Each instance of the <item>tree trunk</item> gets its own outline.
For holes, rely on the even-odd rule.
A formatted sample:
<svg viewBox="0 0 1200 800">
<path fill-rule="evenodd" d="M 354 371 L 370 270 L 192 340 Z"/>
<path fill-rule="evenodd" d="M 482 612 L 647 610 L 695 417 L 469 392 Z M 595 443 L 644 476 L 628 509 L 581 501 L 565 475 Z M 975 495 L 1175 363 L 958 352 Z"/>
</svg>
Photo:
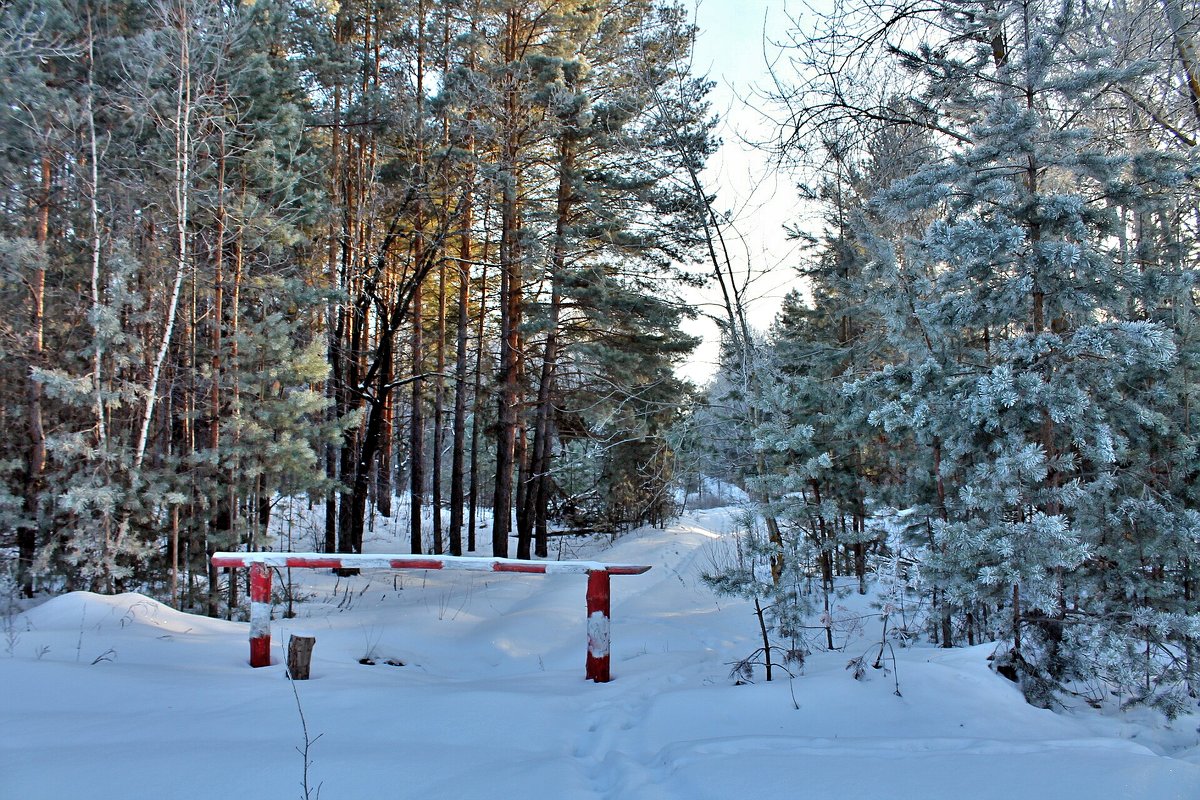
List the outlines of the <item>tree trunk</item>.
<svg viewBox="0 0 1200 800">
<path fill-rule="evenodd" d="M 513 480 L 520 409 L 521 325 L 523 314 L 523 274 L 520 236 L 521 222 L 519 200 L 520 174 L 518 159 L 520 148 L 520 128 L 526 121 L 521 118 L 521 105 L 514 65 L 522 51 L 519 30 L 520 14 L 517 8 L 511 6 L 506 12 L 502 58 L 509 66 L 504 77 L 504 109 L 501 123 L 503 131 L 500 162 L 501 200 L 501 232 L 500 263 L 502 274 L 501 301 L 501 345 L 499 379 L 495 487 L 493 498 L 493 556 L 507 557 L 513 505 Z"/>
<path fill-rule="evenodd" d="M 548 553 L 548 507 L 551 489 L 550 473 L 552 398 L 552 389 L 557 365 L 559 324 L 562 303 L 561 288 L 566 262 L 566 232 L 572 206 L 575 154 L 568 133 L 564 132 L 560 138 L 559 155 L 559 180 L 557 189 L 555 235 L 551 261 L 551 297 L 548 323 L 539 384 L 534 429 L 534 440 L 531 475 L 531 486 L 528 494 L 526 515 L 534 527 L 536 538 L 535 553 L 544 558 Z"/>
<path fill-rule="evenodd" d="M 382 431 L 381 451 L 378 459 L 375 486 L 377 510 L 381 516 L 389 519 L 392 515 L 395 428 L 395 398 L 390 394 L 384 412 Z M 394 373 L 394 364 L 390 361 L 384 368 L 389 384 Z"/>
<path fill-rule="evenodd" d="M 457 322 L 455 378 L 449 531 L 449 553 L 458 557 L 463 552 L 462 535 L 464 496 L 467 400 L 467 347 L 469 320 L 469 300 L 471 243 L 472 197 L 468 189 L 459 254 L 459 280 L 457 296 Z M 467 181 L 473 181 L 473 176 L 468 176 Z"/>
<path fill-rule="evenodd" d="M 530 463 L 528 443 L 528 434 L 523 407 L 518 415 L 518 420 L 514 453 L 514 460 L 516 471 L 516 478 L 514 504 L 517 527 L 517 559 L 531 559 L 532 537 L 532 518 L 526 514 L 530 510 L 527 503 L 530 479 Z"/>
<path fill-rule="evenodd" d="M 173 188 L 175 197 L 176 229 L 175 275 L 166 310 L 164 325 L 146 390 L 139 431 L 129 475 L 129 491 L 140 491 L 141 472 L 148 443 L 151 425 L 158 400 L 159 385 L 163 367 L 173 336 L 180 294 L 190 260 L 188 243 L 189 205 L 192 174 L 191 131 L 194 106 L 190 56 L 191 22 L 187 15 L 186 6 L 180 6 L 178 24 L 180 49 L 174 123 L 174 175 Z M 105 555 L 105 580 L 112 589 L 111 569 L 130 526 L 129 511 L 121 514 L 111 551 Z"/>
<path fill-rule="evenodd" d="M 411 553 L 422 553 L 422 519 L 424 500 L 424 432 L 422 362 L 423 339 L 421 318 L 422 288 L 418 285 L 414 298 L 413 311 L 412 354 L 411 369 L 413 378 L 411 392 L 410 444 L 409 453 L 411 510 L 410 515 L 410 529 Z"/>
<path fill-rule="evenodd" d="M 446 322 L 446 280 L 445 259 L 439 259 L 439 266 L 437 321 L 437 340 L 435 353 L 436 373 L 434 382 L 433 435 L 433 445 L 431 477 L 432 487 L 432 530 L 434 553 L 441 555 L 444 551 L 442 520 L 442 451 L 444 443 L 444 426 L 445 384 L 444 375 L 446 363 L 445 354 Z"/>
<path fill-rule="evenodd" d="M 446 388 L 445 383 L 447 322 L 446 261 L 445 256 L 438 261 L 437 341 L 435 353 L 436 370 L 434 392 L 434 438 L 432 460 L 432 533 L 434 541 L 434 552 L 441 555 L 444 551 L 442 520 L 442 463 L 445 433 L 445 414 Z M 443 219 L 442 230 L 447 228 L 444 219 L 449 212 L 451 190 L 447 159 L 441 158 L 438 169 L 442 193 L 442 201 L 439 205 L 439 216 Z M 442 23 L 442 57 L 440 66 L 443 75 L 450 71 L 450 4 L 443 4 Z M 443 116 L 441 146 L 444 153 L 450 151 L 450 137 L 449 116 Z"/>
<path fill-rule="evenodd" d="M 1195 38 L 1197 26 L 1195 22 L 1186 15 L 1179 0 L 1162 0 L 1166 17 L 1171 29 L 1177 52 L 1180 57 L 1194 115 L 1200 120 L 1200 64 L 1197 59 L 1197 52 Z"/>
<path fill-rule="evenodd" d="M 513 499 L 513 472 L 516 466 L 515 457 L 520 398 L 520 327 L 523 309 L 521 288 L 523 277 L 520 261 L 515 178 L 509 175 L 503 190 L 501 257 L 502 283 L 500 299 L 501 305 L 501 342 L 498 402 L 498 424 L 496 445 L 495 488 L 493 500 L 493 556 L 507 557 Z"/>
<path fill-rule="evenodd" d="M 413 304 L 412 363 L 411 417 L 410 432 L 410 551 L 415 554 L 423 552 L 422 535 L 422 519 L 424 499 L 424 449 L 423 378 L 422 283 L 417 282 Z M 424 98 L 425 12 L 425 0 L 419 0 L 417 14 L 416 102 L 418 120 L 423 121 Z M 418 208 L 414 226 L 414 264 L 419 264 L 424 257 L 423 216 Z M 424 148 L 423 127 L 418 127 L 416 155 L 418 181 L 424 180 Z"/>
<path fill-rule="evenodd" d="M 311 657 L 315 644 L 315 636 L 292 634 L 289 639 L 287 661 L 287 674 L 293 680 L 309 680 Z"/>
<path fill-rule="evenodd" d="M 341 419 L 345 412 L 345 395 L 341 379 L 342 369 L 341 344 L 344 333 L 344 306 L 340 302 L 337 306 L 327 305 L 326 318 L 328 342 L 327 353 L 329 365 L 329 375 L 326 381 L 326 398 L 331 401 L 328 413 L 330 421 Z M 338 480 L 338 447 L 331 442 L 325 445 L 325 470 L 330 486 L 325 495 L 325 523 L 324 550 L 328 553 L 337 552 L 338 492 L 332 485 Z M 341 114 L 342 88 L 340 84 L 334 84 L 331 132 L 329 198 L 331 209 L 336 212 L 339 202 L 339 188 L 341 181 Z M 329 285 L 346 289 L 345 282 L 338 267 L 340 229 L 337 214 L 331 212 L 328 230 L 326 278 Z M 335 43 L 339 43 L 340 24 L 335 23 Z"/>
<path fill-rule="evenodd" d="M 948 520 L 944 479 L 941 473 L 942 453 L 942 447 L 940 439 L 935 439 L 932 446 L 933 452 L 933 475 L 935 483 L 937 499 L 937 509 L 940 520 L 944 521 Z M 944 649 L 953 647 L 952 609 L 945 597 L 945 592 L 941 592 L 941 603 L 934 599 L 934 605 L 938 611 L 940 619 L 940 644 Z M 937 547 L 930 530 L 930 547 Z"/>
<path fill-rule="evenodd" d="M 1019 584 L 1014 584 L 1012 588 L 1012 629 L 1014 649 L 1017 653 L 1021 652 L 1022 643 L 1021 638 L 1021 605 Z"/>
<path fill-rule="evenodd" d="M 87 19 L 88 53 L 88 75 L 85 113 L 88 131 L 90 181 L 89 212 L 91 227 L 91 261 L 90 294 L 93 332 L 92 387 L 96 420 L 96 439 L 97 449 L 103 452 L 107 449 L 107 427 L 103 389 L 103 361 L 104 347 L 100 319 L 102 307 L 101 290 L 101 266 L 102 246 L 99 207 L 99 180 L 98 165 L 99 151 L 95 121 L 94 47 L 95 41 L 90 9 Z M 106 541 L 109 534 L 109 527 L 106 520 L 105 527 Z M 173 571 L 173 580 L 177 577 Z"/>
<path fill-rule="evenodd" d="M 356 546 L 354 552 L 361 553 L 365 523 L 367 499 L 372 466 L 379 452 L 384 427 L 385 409 L 392 390 L 387 380 L 387 371 L 380 368 L 375 389 L 375 397 L 368 405 L 367 424 L 362 439 L 358 461 L 353 471 L 354 479 L 351 495 L 351 515 L 352 537 Z M 389 330 L 381 333 L 377 358 L 385 363 L 393 357 L 393 335 Z M 420 549 L 414 549 L 413 553 L 419 553 Z"/>
<path fill-rule="evenodd" d="M 209 425 L 207 446 L 211 453 L 215 470 L 219 473 L 222 462 L 218 455 L 220 448 L 222 341 L 224 318 L 224 261 L 226 218 L 224 196 L 226 163 L 224 129 L 220 128 L 217 156 L 217 207 L 215 217 L 215 240 L 211 254 L 213 288 L 209 336 L 210 356 L 210 382 L 208 402 Z M 221 511 L 227 503 L 235 503 L 233 481 L 228 484 L 218 478 L 213 484 L 212 493 L 209 499 L 211 509 L 209 538 L 222 549 L 237 550 L 238 542 L 230 537 L 234 514 L 226 514 Z M 238 606 L 237 582 L 234 573 L 227 571 L 229 578 L 228 604 L 231 611 Z"/>
<path fill-rule="evenodd" d="M 355 469 L 367 444 L 360 424 L 348 429 L 343 437 L 339 472 L 343 483 L 351 483 L 351 496 L 341 498 L 339 518 L 339 553 L 361 553 L 361 531 L 360 508 L 365 507 L 365 477 L 361 482 Z M 369 304 L 360 296 L 347 312 L 349 343 L 348 351 L 343 353 L 344 375 L 343 385 L 347 402 L 347 412 L 362 408 L 363 400 L 359 393 L 365 333 Z M 348 244 L 343 253 L 343 271 L 349 285 L 359 282 L 352 280 L 356 247 L 360 245 L 349 207 L 351 194 L 347 191 L 347 232 L 344 236 Z M 364 492 L 364 499 L 357 496 L 359 491 Z M 361 161 L 361 147 L 358 155 Z"/>
<path fill-rule="evenodd" d="M 485 204 L 483 226 L 483 245 L 481 259 L 483 264 L 480 280 L 479 306 L 476 335 L 477 345 L 472 404 L 471 462 L 469 480 L 468 511 L 468 551 L 473 553 L 476 549 L 477 512 L 479 507 L 479 464 L 481 429 L 480 421 L 483 401 L 482 380 L 484 341 L 484 332 L 486 313 L 488 262 L 490 255 L 490 206 Z"/>
<path fill-rule="evenodd" d="M 28 386 L 28 415 L 30 443 L 28 452 L 24 504 L 27 523 L 18 530 L 18 567 L 20 590 L 24 597 L 33 597 L 33 564 L 36 552 L 40 496 L 43 488 L 46 459 L 46 450 L 42 403 L 43 393 L 41 383 L 32 377 L 32 368 L 41 367 L 44 356 L 44 325 L 46 272 L 45 267 L 48 242 L 52 173 L 50 157 L 46 156 L 41 159 L 41 191 L 35 231 L 35 240 L 41 257 L 30 279 L 30 376 Z"/>
</svg>

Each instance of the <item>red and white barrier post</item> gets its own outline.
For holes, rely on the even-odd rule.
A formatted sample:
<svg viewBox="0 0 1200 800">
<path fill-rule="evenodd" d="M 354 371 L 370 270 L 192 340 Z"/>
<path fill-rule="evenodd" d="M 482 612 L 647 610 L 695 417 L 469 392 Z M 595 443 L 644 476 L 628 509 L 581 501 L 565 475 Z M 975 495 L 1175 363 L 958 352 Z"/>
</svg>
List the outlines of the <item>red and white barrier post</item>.
<svg viewBox="0 0 1200 800">
<path fill-rule="evenodd" d="M 270 666 L 270 643 L 271 591 L 272 577 L 271 568 L 265 564 L 257 561 L 250 564 L 250 590 L 251 602 L 250 625 L 250 663 L 252 667 Z"/>
<path fill-rule="evenodd" d="M 587 640 L 586 679 L 598 682 L 610 682 L 610 645 L 611 641 L 610 626 L 610 573 L 606 570 L 598 570 L 589 573 L 586 597 L 587 611 Z"/>
<path fill-rule="evenodd" d="M 538 574 L 587 574 L 587 643 L 586 678 L 598 682 L 610 682 L 610 576 L 615 575 L 638 575 L 650 570 L 651 566 L 606 564 L 587 561 L 525 561 L 510 559 L 470 557 L 376 554 L 273 553 L 268 552 L 248 553 L 218 552 L 212 558 L 213 567 L 250 568 L 251 615 L 250 620 L 250 662 L 252 667 L 270 666 L 270 632 L 272 567 L 327 569 L 358 568 L 485 571 L 495 573 Z"/>
</svg>

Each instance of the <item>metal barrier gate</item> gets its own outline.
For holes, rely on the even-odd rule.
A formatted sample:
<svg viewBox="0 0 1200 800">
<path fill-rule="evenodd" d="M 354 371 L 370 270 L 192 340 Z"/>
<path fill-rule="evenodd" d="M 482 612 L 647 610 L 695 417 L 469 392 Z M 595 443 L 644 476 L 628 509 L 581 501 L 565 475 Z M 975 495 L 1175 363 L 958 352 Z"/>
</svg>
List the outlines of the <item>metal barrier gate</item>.
<svg viewBox="0 0 1200 800">
<path fill-rule="evenodd" d="M 640 565 L 618 565 L 587 561 L 529 561 L 516 559 L 395 554 L 340 554 L 272 552 L 245 553 L 217 552 L 211 558 L 214 567 L 249 568 L 251 606 L 250 629 L 250 663 L 253 668 L 270 665 L 271 568 L 458 570 L 526 574 L 588 574 L 586 597 L 587 621 L 587 643 L 586 678 L 598 682 L 610 682 L 610 575 L 635 575 L 647 572 L 652 567 Z"/>
</svg>

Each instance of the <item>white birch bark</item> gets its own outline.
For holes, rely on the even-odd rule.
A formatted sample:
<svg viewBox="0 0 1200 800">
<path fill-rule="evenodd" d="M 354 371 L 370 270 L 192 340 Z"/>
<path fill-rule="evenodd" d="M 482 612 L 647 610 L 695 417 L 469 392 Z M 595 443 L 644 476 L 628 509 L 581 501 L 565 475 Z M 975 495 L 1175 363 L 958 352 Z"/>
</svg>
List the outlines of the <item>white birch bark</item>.
<svg viewBox="0 0 1200 800">
<path fill-rule="evenodd" d="M 179 55 L 175 113 L 173 121 L 175 143 L 174 154 L 175 179 L 174 184 L 177 241 L 176 252 L 176 267 L 163 330 L 147 387 L 138 438 L 135 446 L 130 485 L 131 491 L 136 491 L 148 444 L 149 433 L 158 399 L 158 389 L 162 370 L 173 335 L 180 293 L 189 262 L 189 253 L 187 244 L 188 206 L 191 175 L 191 130 L 193 107 L 190 54 L 190 22 L 188 13 L 187 0 L 180 0 L 174 10 L 179 34 Z M 119 551 L 129 530 L 129 518 L 126 514 L 121 520 L 114 544 L 114 554 Z"/>
<path fill-rule="evenodd" d="M 94 110 L 94 35 L 89 11 L 88 26 L 88 88 L 85 100 L 90 152 L 90 194 L 89 211 L 92 230 L 91 247 L 91 319 L 94 337 L 92 384 L 96 417 L 96 436 L 98 449 L 105 449 L 107 441 L 107 435 L 102 388 L 102 372 L 103 344 L 101 325 L 101 303 L 100 288 L 101 266 L 101 236 L 98 203 L 98 148 Z"/>
</svg>

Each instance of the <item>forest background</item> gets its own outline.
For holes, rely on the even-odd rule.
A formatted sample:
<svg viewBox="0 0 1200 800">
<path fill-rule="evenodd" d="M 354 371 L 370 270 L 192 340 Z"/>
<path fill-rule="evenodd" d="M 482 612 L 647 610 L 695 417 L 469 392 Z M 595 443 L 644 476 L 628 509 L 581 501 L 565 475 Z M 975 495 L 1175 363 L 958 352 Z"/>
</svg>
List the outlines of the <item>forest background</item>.
<svg viewBox="0 0 1200 800">
<path fill-rule="evenodd" d="M 3 5 L 0 44 L 0 523 L 15 592 L 141 589 L 185 609 L 231 614 L 244 600 L 238 581 L 207 566 L 213 551 L 266 548 L 273 504 L 301 495 L 324 510 L 323 550 L 360 552 L 368 507 L 389 515 L 395 495 L 407 495 L 411 552 L 470 552 L 486 508 L 494 555 L 545 556 L 552 527 L 582 533 L 664 521 L 712 476 L 743 484 L 752 500 L 740 559 L 709 576 L 717 589 L 755 598 L 764 632 L 764 656 L 796 661 L 819 642 L 838 574 L 856 575 L 862 592 L 880 563 L 904 564 L 903 586 L 926 604 L 924 633 L 943 645 L 1002 640 L 996 666 L 1043 706 L 1084 679 L 1175 714 L 1196 697 L 1200 632 L 1194 416 L 1197 224 L 1194 153 L 1200 122 L 1195 7 L 1180 2 L 965 1 L 840 5 L 769 32 L 770 69 L 756 102 L 778 122 L 769 146 L 781 173 L 823 212 L 820 230 L 793 228 L 806 295 L 792 294 L 769 332 L 750 325 L 749 265 L 730 254 L 738 222 L 718 210 L 702 171 L 716 144 L 705 79 L 690 72 L 694 34 L 687 9 L 650 0 L 249 2 L 16 0 Z M 712 384 L 696 390 L 674 372 L 696 343 L 680 331 L 685 287 L 708 281 L 720 291 L 721 363 Z M 904 552 L 884 548 L 881 525 L 904 528 Z"/>
</svg>

